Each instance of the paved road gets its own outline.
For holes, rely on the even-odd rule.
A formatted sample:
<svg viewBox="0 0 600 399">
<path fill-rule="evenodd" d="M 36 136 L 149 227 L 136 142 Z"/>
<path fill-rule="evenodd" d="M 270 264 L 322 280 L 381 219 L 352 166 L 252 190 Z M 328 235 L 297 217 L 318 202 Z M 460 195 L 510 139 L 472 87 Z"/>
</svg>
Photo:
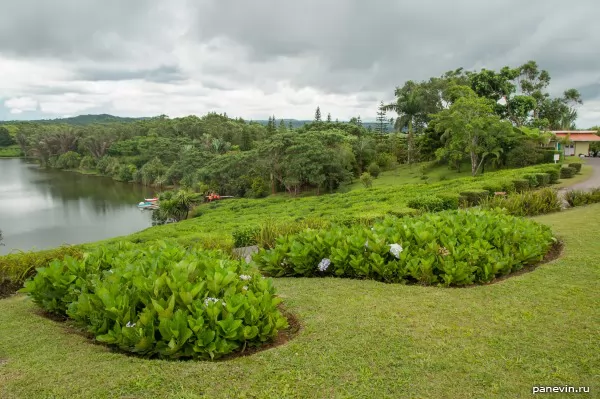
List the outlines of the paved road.
<svg viewBox="0 0 600 399">
<path fill-rule="evenodd" d="M 586 164 L 592 166 L 593 170 L 592 176 L 585 181 L 580 183 L 575 184 L 566 188 L 569 190 L 587 190 L 600 187 L 600 158 L 586 158 Z"/>
</svg>

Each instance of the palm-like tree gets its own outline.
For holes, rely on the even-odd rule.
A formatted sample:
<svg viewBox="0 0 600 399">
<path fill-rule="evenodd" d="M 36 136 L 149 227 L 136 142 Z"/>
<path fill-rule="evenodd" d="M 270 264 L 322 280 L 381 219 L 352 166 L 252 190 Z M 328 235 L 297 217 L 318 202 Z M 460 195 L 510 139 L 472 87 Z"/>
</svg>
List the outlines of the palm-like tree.
<svg viewBox="0 0 600 399">
<path fill-rule="evenodd" d="M 414 127 L 419 118 L 426 116 L 426 105 L 424 97 L 417 85 L 408 81 L 404 87 L 396 89 L 395 94 L 397 98 L 395 103 L 388 104 L 382 108 L 387 111 L 395 111 L 398 115 L 395 124 L 395 129 L 401 131 L 406 128 L 408 133 L 407 140 L 408 153 L 407 160 L 410 165 L 414 160 Z"/>
</svg>

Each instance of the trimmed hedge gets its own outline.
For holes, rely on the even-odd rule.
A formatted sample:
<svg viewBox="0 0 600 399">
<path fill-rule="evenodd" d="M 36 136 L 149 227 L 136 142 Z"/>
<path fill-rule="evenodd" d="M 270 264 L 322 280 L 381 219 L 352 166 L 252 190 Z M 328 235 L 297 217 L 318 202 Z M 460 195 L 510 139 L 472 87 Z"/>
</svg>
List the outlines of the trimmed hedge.
<svg viewBox="0 0 600 399">
<path fill-rule="evenodd" d="M 568 167 L 575 169 L 576 173 L 580 173 L 581 172 L 582 164 L 580 163 L 570 163 L 569 162 Z"/>
<path fill-rule="evenodd" d="M 408 206 L 411 208 L 425 211 L 430 212 L 437 212 L 445 210 L 453 209 L 457 209 L 459 204 L 459 197 L 450 195 L 428 195 L 426 196 L 422 196 L 412 199 L 408 201 Z"/>
<path fill-rule="evenodd" d="M 538 186 L 542 187 L 546 186 L 550 184 L 550 175 L 547 173 L 539 173 L 535 174 L 536 177 L 538 182 Z"/>
<path fill-rule="evenodd" d="M 576 173 L 576 169 L 571 167 L 563 167 L 560 172 L 560 177 L 561 179 L 565 179 L 572 178 Z"/>
<path fill-rule="evenodd" d="M 523 179 L 516 179 L 518 180 L 513 180 L 513 183 L 515 187 L 515 191 L 518 193 L 521 193 L 526 191 L 530 189 L 530 185 L 529 180 Z"/>
<path fill-rule="evenodd" d="M 474 190 L 464 191 L 460 193 L 460 199 L 458 200 L 469 206 L 473 206 L 478 205 L 481 201 L 490 196 L 490 191 L 482 189 L 478 190 Z"/>
</svg>

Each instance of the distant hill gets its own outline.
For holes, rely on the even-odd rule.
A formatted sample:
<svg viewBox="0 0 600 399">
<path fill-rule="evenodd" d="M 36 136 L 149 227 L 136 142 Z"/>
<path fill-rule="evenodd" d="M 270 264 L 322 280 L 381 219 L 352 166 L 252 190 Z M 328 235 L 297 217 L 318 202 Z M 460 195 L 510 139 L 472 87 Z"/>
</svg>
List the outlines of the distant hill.
<svg viewBox="0 0 600 399">
<path fill-rule="evenodd" d="M 89 114 L 87 115 L 81 115 L 73 117 L 63 118 L 49 119 L 25 121 L 0 121 L 0 124 L 16 124 L 24 122 L 32 122 L 46 124 L 61 124 L 84 125 L 98 123 L 113 123 L 117 122 L 124 123 L 133 122 L 151 118 L 143 117 L 136 118 L 124 117 L 120 117 L 107 114 L 103 114 L 93 115 Z"/>
</svg>

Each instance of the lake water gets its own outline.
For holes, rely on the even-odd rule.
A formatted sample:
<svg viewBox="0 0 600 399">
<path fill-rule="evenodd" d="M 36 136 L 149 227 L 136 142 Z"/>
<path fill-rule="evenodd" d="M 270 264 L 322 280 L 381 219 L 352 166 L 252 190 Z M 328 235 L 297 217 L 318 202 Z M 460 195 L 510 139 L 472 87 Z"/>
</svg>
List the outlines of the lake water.
<svg viewBox="0 0 600 399">
<path fill-rule="evenodd" d="M 136 205 L 145 198 L 153 196 L 153 189 L 138 185 L 116 182 L 109 178 L 83 175 L 75 173 L 41 169 L 37 166 L 21 159 L 0 159 L 0 229 L 3 233 L 5 246 L 0 246 L 0 254 L 5 254 L 14 249 L 27 250 L 52 248 L 65 243 L 76 244 L 100 240 L 133 233 L 151 226 L 151 211 L 140 211 Z"/>
</svg>

